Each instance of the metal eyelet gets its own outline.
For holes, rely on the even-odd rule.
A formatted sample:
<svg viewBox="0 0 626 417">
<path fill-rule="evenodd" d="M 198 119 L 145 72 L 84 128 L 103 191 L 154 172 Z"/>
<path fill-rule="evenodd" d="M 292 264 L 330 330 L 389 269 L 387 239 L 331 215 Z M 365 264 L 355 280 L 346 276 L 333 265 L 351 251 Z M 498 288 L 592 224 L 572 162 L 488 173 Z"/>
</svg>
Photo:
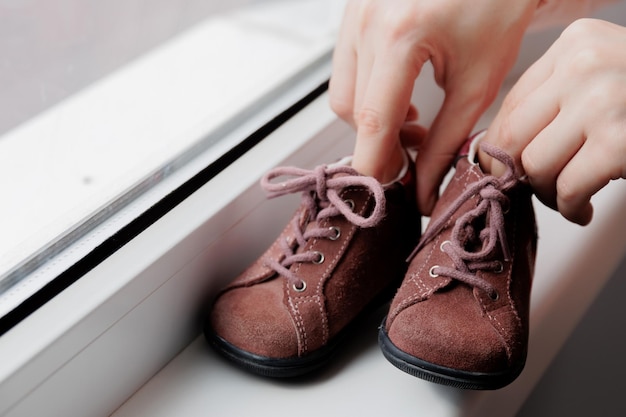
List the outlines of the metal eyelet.
<svg viewBox="0 0 626 417">
<path fill-rule="evenodd" d="M 324 262 L 325 258 L 323 254 L 323 253 L 317 251 L 313 253 L 315 254 L 317 258 L 312 261 L 313 263 L 317 264 L 321 264 Z"/>
<path fill-rule="evenodd" d="M 502 273 L 504 270 L 504 266 L 502 262 L 500 261 L 496 261 L 496 269 L 493 271 L 497 274 Z"/>
<path fill-rule="evenodd" d="M 301 292 L 305 291 L 307 286 L 305 281 L 302 281 L 302 280 L 297 284 L 293 284 L 292 287 L 296 292 Z"/>
<path fill-rule="evenodd" d="M 435 268 L 439 268 L 439 266 L 437 265 L 435 265 L 431 267 L 429 271 L 429 275 L 434 278 L 438 277 L 439 275 L 434 272 Z"/>
<path fill-rule="evenodd" d="M 329 230 L 333 232 L 334 234 L 329 237 L 329 239 L 334 241 L 340 238 L 341 234 L 341 230 L 338 227 L 332 226 L 328 228 L 330 229 Z"/>
<path fill-rule="evenodd" d="M 451 241 L 447 240 L 443 241 L 440 245 L 440 248 L 441 252 L 445 252 L 444 249 L 443 249 L 446 244 L 451 244 Z"/>
<path fill-rule="evenodd" d="M 489 298 L 493 301 L 497 301 L 499 298 L 499 294 L 495 289 L 492 293 L 488 293 Z"/>
<path fill-rule="evenodd" d="M 353 211 L 355 207 L 355 203 L 354 200 L 350 199 L 343 200 L 352 212 Z"/>
</svg>

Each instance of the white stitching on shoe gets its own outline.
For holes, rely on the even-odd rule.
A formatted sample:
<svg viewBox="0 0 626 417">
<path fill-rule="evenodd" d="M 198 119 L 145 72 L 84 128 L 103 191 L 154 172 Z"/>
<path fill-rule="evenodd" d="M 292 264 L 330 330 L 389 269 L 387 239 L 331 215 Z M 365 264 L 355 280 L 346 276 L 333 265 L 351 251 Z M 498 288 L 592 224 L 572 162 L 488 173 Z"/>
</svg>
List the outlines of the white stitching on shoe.
<svg viewBox="0 0 626 417">
<path fill-rule="evenodd" d="M 299 355 L 305 354 L 308 350 L 308 335 L 305 322 L 300 312 L 300 306 L 305 303 L 313 301 L 318 305 L 323 327 L 322 340 L 322 344 L 326 344 L 330 337 L 329 332 L 329 326 L 327 314 L 323 300 L 322 294 L 325 283 L 330 276 L 330 272 L 335 268 L 339 260 L 344 254 L 348 244 L 352 239 L 358 226 L 350 222 L 351 226 L 340 247 L 330 262 L 326 262 L 327 267 L 322 274 L 315 289 L 315 295 L 304 295 L 292 296 L 291 288 L 287 288 L 288 299 L 291 310 L 295 320 L 299 343 Z M 362 217 L 373 198 L 369 193 L 363 205 L 357 214 Z M 326 228 L 330 221 L 330 216 L 321 220 L 319 224 L 320 228 Z M 292 271 L 294 275 L 298 274 L 300 267 L 304 264 L 301 262 L 296 262 Z M 314 247 L 320 239 L 315 236 L 310 242 L 309 247 Z M 347 191 L 343 190 L 339 196 L 343 199 Z M 299 342 L 302 338 L 302 343 Z"/>
<path fill-rule="evenodd" d="M 301 314 L 300 314 L 298 306 L 294 304 L 293 299 L 290 295 L 287 300 L 289 305 L 292 312 L 291 316 L 295 323 L 296 327 L 296 334 L 298 341 L 298 354 L 301 355 L 308 351 L 307 337 L 306 332 Z M 284 280 L 283 285 L 284 291 L 287 290 L 287 294 L 290 294 L 289 285 L 290 285 L 288 280 Z"/>
<path fill-rule="evenodd" d="M 514 301 L 511 293 L 513 265 L 510 265 L 509 270 L 507 284 L 507 293 L 509 300 L 509 302 L 512 307 L 513 312 L 521 329 L 522 326 L 522 321 L 519 315 L 515 301 Z M 512 244 L 512 254 L 514 254 L 516 249 L 517 242 L 516 238 L 517 232 L 517 223 L 514 223 L 512 232 L 513 236 L 511 240 Z"/>
<path fill-rule="evenodd" d="M 498 148 L 487 144 L 482 144 L 481 148 L 486 152 L 506 165 L 507 169 L 504 175 L 498 177 L 487 175 L 466 186 L 463 192 L 446 208 L 445 212 L 432 223 L 409 258 L 410 259 L 428 243 L 438 236 L 447 226 L 457 211 L 468 201 L 478 198 L 476 206 L 471 210 L 463 213 L 456 219 L 451 236 L 451 243 L 443 249 L 453 262 L 453 267 L 439 267 L 439 274 L 462 282 L 473 287 L 478 288 L 492 296 L 495 291 L 494 286 L 477 275 L 477 271 L 484 270 L 493 270 L 499 265 L 493 261 L 492 253 L 499 247 L 507 261 L 510 257 L 510 251 L 504 223 L 503 205 L 507 204 L 509 200 L 505 192 L 515 186 L 518 182 L 518 177 L 513 159 L 507 154 Z M 469 241 L 479 243 L 479 249 L 475 251 L 465 246 Z M 478 218 L 485 218 L 484 224 L 477 229 L 474 221 Z"/>
<path fill-rule="evenodd" d="M 505 348 L 509 362 L 512 360 L 513 341 L 514 339 L 510 333 L 506 331 L 500 320 L 496 316 L 512 313 L 515 319 L 516 325 L 518 329 L 522 329 L 522 321 L 511 293 L 513 265 L 508 265 L 507 280 L 507 296 L 508 302 L 505 308 L 500 308 L 494 311 L 489 311 L 487 306 L 481 302 L 482 308 L 486 311 L 489 318 L 497 323 L 497 327 L 493 326 L 501 335 L 505 343 Z M 516 239 L 517 229 L 517 225 L 515 222 L 512 227 L 512 237 L 510 240 L 512 246 L 511 249 L 511 254 L 515 254 L 517 242 Z"/>
<path fill-rule="evenodd" d="M 344 166 L 328 167 L 323 165 L 317 167 L 312 171 L 289 167 L 279 167 L 272 170 L 262 178 L 261 183 L 270 198 L 301 191 L 302 199 L 301 205 L 305 207 L 309 216 L 309 221 L 321 223 L 324 219 L 342 215 L 352 224 L 361 227 L 373 227 L 383 218 L 385 211 L 385 197 L 383 188 L 377 180 L 372 177 L 366 177 L 361 175 L 351 167 Z M 296 282 L 300 280 L 293 271 L 289 270 L 291 265 L 301 262 L 312 262 L 319 257 L 310 251 L 299 253 L 284 242 L 280 242 L 285 256 L 279 263 L 274 259 L 266 259 L 266 264 L 290 281 Z M 374 198 L 375 202 L 368 217 L 355 213 L 340 195 L 349 187 L 364 187 L 369 193 L 368 198 Z M 306 245 L 309 239 L 326 238 L 332 236 L 332 231 L 327 228 L 318 227 L 307 231 L 301 224 L 294 224 L 294 232 L 300 246 Z M 270 182 L 274 179 L 282 176 L 291 176 L 296 178 L 277 183 Z"/>
<path fill-rule="evenodd" d="M 442 279 L 437 281 L 436 285 L 433 285 L 433 281 L 424 282 L 421 278 L 426 267 L 429 263 L 435 248 L 440 240 L 440 236 L 437 236 L 433 245 L 424 263 L 419 266 L 418 270 L 412 273 L 410 278 L 405 282 L 414 282 L 415 284 L 421 291 L 417 292 L 410 296 L 405 298 L 394 310 L 389 313 L 389 318 L 392 320 L 403 310 L 418 301 L 421 301 L 426 299 L 432 294 L 441 288 L 446 287 L 451 280 Z M 453 177 L 451 181 L 459 182 L 463 181 L 463 188 L 466 188 L 470 181 L 470 175 L 473 175 L 477 179 L 479 178 L 478 173 L 468 170 L 458 177 Z M 451 219 L 445 224 L 445 229 L 451 227 L 452 219 Z M 405 283 L 402 284 L 404 287 Z"/>
<path fill-rule="evenodd" d="M 507 356 L 508 361 L 510 362 L 512 358 L 511 342 L 511 335 L 507 332 L 502 324 L 495 315 L 488 311 L 488 316 L 492 322 L 496 322 L 498 327 L 494 326 L 495 330 L 500 334 L 504 342 L 504 346 Z"/>
</svg>

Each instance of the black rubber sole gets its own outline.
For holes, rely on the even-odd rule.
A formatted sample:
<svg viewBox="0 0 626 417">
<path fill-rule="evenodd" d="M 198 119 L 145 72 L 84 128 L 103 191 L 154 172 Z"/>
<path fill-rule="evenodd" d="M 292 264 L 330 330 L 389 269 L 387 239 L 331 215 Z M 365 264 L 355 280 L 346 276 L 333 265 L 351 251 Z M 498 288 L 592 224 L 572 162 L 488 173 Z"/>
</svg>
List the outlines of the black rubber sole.
<svg viewBox="0 0 626 417">
<path fill-rule="evenodd" d="M 236 365 L 245 370 L 261 376 L 275 378 L 292 378 L 306 375 L 326 366 L 331 360 L 337 350 L 360 323 L 383 306 L 388 304 L 395 293 L 398 283 L 394 283 L 372 300 L 356 318 L 323 347 L 302 357 L 276 358 L 261 356 L 241 349 L 233 345 L 215 333 L 209 324 L 209 320 L 205 321 L 204 334 L 206 339 L 217 352 Z"/>
<path fill-rule="evenodd" d="M 401 350 L 395 346 L 388 336 L 384 326 L 386 319 L 385 317 L 380 327 L 378 337 L 379 346 L 385 358 L 393 365 L 402 371 L 418 378 L 439 384 L 462 389 L 475 390 L 493 390 L 502 388 L 515 380 L 523 370 L 525 364 L 525 360 L 517 367 L 504 372 L 494 373 L 486 373 L 470 372 L 444 367 L 424 361 Z"/>
<path fill-rule="evenodd" d="M 336 349 L 338 342 L 326 345 L 325 347 L 303 357 L 277 358 L 266 357 L 254 354 L 238 348 L 209 330 L 205 334 L 206 338 L 215 350 L 227 359 L 239 367 L 247 371 L 261 376 L 275 378 L 292 378 L 311 373 L 325 366 L 331 359 Z"/>
</svg>

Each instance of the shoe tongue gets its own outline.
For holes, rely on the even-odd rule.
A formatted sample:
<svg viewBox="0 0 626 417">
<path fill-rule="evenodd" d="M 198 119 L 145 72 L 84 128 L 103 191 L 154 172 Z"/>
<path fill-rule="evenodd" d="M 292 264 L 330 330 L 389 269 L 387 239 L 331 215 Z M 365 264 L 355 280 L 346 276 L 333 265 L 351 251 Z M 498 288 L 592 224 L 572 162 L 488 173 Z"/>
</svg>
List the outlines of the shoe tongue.
<svg viewBox="0 0 626 417">
<path fill-rule="evenodd" d="M 431 215 L 431 219 L 437 219 L 446 212 L 449 207 L 453 205 L 454 201 L 463 193 L 468 185 L 480 179 L 484 176 L 478 166 L 470 162 L 466 157 L 458 159 L 456 164 L 455 171 L 448 185 L 435 206 Z M 451 223 L 462 214 L 474 208 L 477 203 L 477 197 L 475 196 L 464 203 L 452 216 Z"/>
<path fill-rule="evenodd" d="M 318 222 L 317 220 L 313 218 L 314 219 L 310 219 L 308 223 L 306 225 L 304 231 L 305 234 L 310 231 L 314 229 L 319 228 Z"/>
<path fill-rule="evenodd" d="M 303 210 L 299 218 L 299 224 L 303 234 L 304 235 L 313 230 L 320 227 L 318 221 L 313 214 L 308 212 L 307 210 Z M 296 243 L 298 246 L 294 252 L 297 253 L 301 253 L 305 251 L 303 245 L 299 245 Z M 347 175 L 340 172 L 340 174 L 336 174 L 337 176 L 342 175 Z M 323 208 L 318 206 L 318 212 Z"/>
</svg>

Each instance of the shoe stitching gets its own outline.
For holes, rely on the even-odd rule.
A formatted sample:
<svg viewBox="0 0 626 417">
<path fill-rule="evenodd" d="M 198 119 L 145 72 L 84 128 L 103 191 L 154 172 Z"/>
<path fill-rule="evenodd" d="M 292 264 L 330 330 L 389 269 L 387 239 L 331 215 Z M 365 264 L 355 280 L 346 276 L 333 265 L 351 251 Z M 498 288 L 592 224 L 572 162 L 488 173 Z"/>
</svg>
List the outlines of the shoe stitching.
<svg viewBox="0 0 626 417">
<path fill-rule="evenodd" d="M 321 295 L 323 301 L 325 300 L 325 296 L 323 296 L 323 288 L 328 280 L 331 278 L 331 272 L 336 268 L 339 261 L 345 254 L 346 249 L 348 245 L 352 240 L 357 230 L 357 226 L 350 222 L 350 229 L 349 233 L 343 241 L 340 247 L 324 272 L 322 278 L 318 282 L 316 290 L 316 293 Z M 322 314 L 324 327 L 323 342 L 324 344 L 330 339 L 329 330 L 328 314 L 324 306 L 320 305 L 320 313 Z M 357 214 L 364 215 L 372 197 L 369 193 L 362 207 Z M 340 197 L 344 197 L 348 192 L 343 190 Z M 324 221 L 327 226 L 330 222 L 330 217 Z M 317 242 L 317 237 L 316 240 L 312 246 Z"/>
<path fill-rule="evenodd" d="M 289 279 L 285 279 L 286 287 L 286 291 L 289 303 L 292 308 L 290 310 L 290 314 L 294 316 L 294 318 L 298 324 L 296 328 L 298 340 L 302 339 L 302 349 L 299 348 L 298 355 L 304 355 L 308 350 L 308 336 L 304 319 L 300 311 L 300 305 L 305 302 L 306 299 L 314 296 L 307 296 L 293 297 L 291 291 Z M 296 276 L 302 264 L 303 263 L 296 263 L 293 272 Z M 318 301 L 318 306 L 322 317 L 324 316 L 322 308 Z M 315 242 L 315 239 L 311 245 L 312 247 Z"/>
<path fill-rule="evenodd" d="M 392 321 L 403 310 L 417 302 L 423 301 L 438 290 L 448 285 L 451 279 L 444 280 L 440 280 L 439 284 L 434 285 L 424 282 L 422 278 L 424 272 L 441 238 L 441 235 L 438 235 L 433 242 L 431 242 L 430 250 L 426 259 L 415 272 L 411 273 L 411 277 L 409 278 L 409 282 L 414 282 L 416 286 L 423 290 L 406 297 L 389 315 Z M 463 188 L 467 187 L 470 181 L 469 175 L 473 174 L 476 178 L 480 178 L 478 174 L 472 170 L 468 169 L 458 177 L 454 177 L 449 181 L 454 182 L 464 182 Z M 451 218 L 445 225 L 444 230 L 450 229 L 452 221 Z"/>
<path fill-rule="evenodd" d="M 455 220 L 455 224 L 452 230 L 451 245 L 446 246 L 445 251 L 453 262 L 453 267 L 440 267 L 438 274 L 463 282 L 470 286 L 478 288 L 491 295 L 495 293 L 495 289 L 493 285 L 479 276 L 477 272 L 481 270 L 490 270 L 500 264 L 492 258 L 493 252 L 499 245 L 505 260 L 509 260 L 510 256 L 503 215 L 503 204 L 509 204 L 509 200 L 505 193 L 516 184 L 518 180 L 513 159 L 501 150 L 490 145 L 482 144 L 483 150 L 506 165 L 508 169 L 502 177 L 495 177 L 490 175 L 480 176 L 474 172 L 478 180 L 468 185 L 466 182 L 464 191 L 450 204 L 442 215 L 431 225 L 414 251 L 415 254 L 444 230 L 457 211 L 474 198 L 478 198 L 478 202 L 473 209 L 463 213 Z M 482 245 L 479 251 L 475 251 L 465 247 L 467 239 L 475 240 Z M 477 230 L 473 224 L 476 218 L 485 217 L 485 227 Z M 473 171 L 471 166 L 468 171 Z"/>
<path fill-rule="evenodd" d="M 417 286 L 420 291 L 414 292 L 408 297 L 405 298 L 390 314 L 391 320 L 395 319 L 399 313 L 403 310 L 419 301 L 426 299 L 426 297 L 435 291 L 427 285 L 421 278 L 421 273 L 432 256 L 434 245 L 430 251 L 425 262 L 421 264 L 418 270 L 410 274 L 412 275 L 407 282 L 412 282 Z"/>
<path fill-rule="evenodd" d="M 511 363 L 513 354 L 512 352 L 515 339 L 510 332 L 506 331 L 500 320 L 496 316 L 508 315 L 512 314 L 515 320 L 515 324 L 518 330 L 522 328 L 522 323 L 511 293 L 512 282 L 513 264 L 511 263 L 508 268 L 507 277 L 507 296 L 508 302 L 504 309 L 498 309 L 493 312 L 488 310 L 486 305 L 481 302 L 481 304 L 488 313 L 489 318 L 496 322 L 501 330 L 494 326 L 495 329 L 501 334 L 509 363 Z M 510 242 L 512 245 L 512 254 L 515 254 L 516 246 L 516 238 L 517 224 L 513 223 L 512 236 Z"/>
<path fill-rule="evenodd" d="M 330 273 L 336 266 L 340 258 L 344 255 L 346 247 L 352 239 L 356 231 L 357 226 L 350 222 L 350 231 L 346 238 L 332 260 L 328 265 L 322 275 L 322 278 L 318 280 L 315 296 L 292 296 L 291 289 L 287 285 L 287 292 L 292 314 L 298 316 L 294 318 L 298 325 L 296 326 L 298 333 L 302 333 L 303 343 L 303 351 L 298 353 L 303 354 L 308 351 L 308 335 L 306 329 L 306 324 L 300 312 L 300 305 L 306 303 L 310 298 L 314 298 L 315 302 L 318 306 L 323 327 L 322 341 L 322 345 L 326 344 L 329 339 L 329 324 L 325 305 L 321 301 L 325 298 L 319 294 L 323 293 L 322 288 L 330 277 Z M 372 198 L 373 197 L 369 194 L 358 214 L 360 215 L 364 214 Z M 294 274 L 297 274 L 303 262 L 295 263 Z M 314 247 L 320 240 L 316 237 L 311 242 L 309 248 Z M 330 217 L 322 220 L 326 226 L 330 223 Z M 341 197 L 348 193 L 345 190 L 341 192 Z"/>
<path fill-rule="evenodd" d="M 512 311 L 516 319 L 519 328 L 522 328 L 522 321 L 518 311 L 517 306 L 512 296 L 511 292 L 512 284 L 513 262 L 511 262 L 510 269 L 507 282 L 507 294 Z M 514 222 L 512 232 L 513 236 L 511 240 L 512 244 L 512 253 L 514 257 L 516 252 L 517 246 L 517 241 L 516 237 L 518 229 L 518 225 L 517 222 Z"/>
<path fill-rule="evenodd" d="M 291 313 L 290 315 L 294 321 L 296 326 L 296 334 L 298 342 L 298 355 L 302 355 L 304 353 L 308 351 L 307 337 L 302 318 L 296 305 L 294 305 L 292 297 L 289 296 L 287 299 L 288 305 L 289 303 Z M 289 280 L 283 280 L 283 287 L 285 291 L 289 294 Z"/>
<path fill-rule="evenodd" d="M 285 279 L 286 285 L 286 291 L 289 302 L 291 306 L 290 312 L 294 317 L 296 321 L 299 325 L 297 327 L 297 334 L 299 341 L 302 337 L 303 343 L 302 351 L 299 348 L 299 355 L 305 354 L 308 350 L 308 336 L 304 319 L 300 311 L 300 305 L 305 302 L 303 300 L 312 296 L 293 297 L 291 294 L 291 290 L 288 279 Z M 293 273 L 297 274 L 302 263 L 296 264 Z M 318 307 L 321 309 L 321 307 L 318 303 Z M 321 314 L 323 317 L 323 310 Z"/>
<path fill-rule="evenodd" d="M 440 289 L 445 287 L 452 281 L 448 278 L 442 277 L 437 284 L 433 285 L 424 281 L 421 277 L 426 265 L 428 265 L 430 260 L 440 238 L 438 237 L 432 246 L 427 258 L 418 271 L 411 274 L 409 281 L 413 281 L 418 288 L 421 288 L 421 292 L 414 292 L 410 297 L 405 297 L 401 303 L 389 314 L 390 320 L 393 321 L 400 313 L 404 309 L 419 302 L 427 300 L 430 296 Z"/>
<path fill-rule="evenodd" d="M 322 165 L 311 171 L 290 167 L 279 167 L 271 171 L 262 178 L 261 184 L 271 198 L 293 193 L 300 192 L 302 197 L 301 203 L 309 217 L 305 222 L 314 221 L 319 222 L 326 218 L 334 217 L 341 214 L 351 223 L 361 227 L 371 227 L 376 225 L 383 217 L 385 210 L 385 193 L 380 183 L 372 177 L 366 177 L 361 175 L 352 168 L 347 166 L 338 166 L 330 167 Z M 280 262 L 271 258 L 266 259 L 267 265 L 292 282 L 302 281 L 289 269 L 292 264 L 300 262 L 312 262 L 315 258 L 315 254 L 308 251 L 296 254 L 285 242 L 280 242 L 285 256 Z M 369 217 L 363 217 L 354 212 L 352 207 L 348 202 L 341 199 L 340 193 L 351 187 L 362 186 L 371 193 L 375 202 Z M 296 224 L 296 219 L 292 218 L 296 240 L 300 246 L 306 245 L 309 239 L 317 237 L 325 237 L 330 231 L 319 228 L 313 229 L 308 234 L 303 228 L 304 224 Z M 271 180 L 284 176 L 293 178 L 276 183 Z"/>
<path fill-rule="evenodd" d="M 488 200 L 479 199 L 481 205 L 476 207 L 477 212 L 472 211 L 467 214 L 463 221 L 472 221 L 473 216 L 493 215 L 500 216 L 488 224 L 490 228 L 496 227 L 500 229 L 488 231 L 489 235 L 482 236 L 482 232 L 476 236 L 483 244 L 483 249 L 473 256 L 462 247 L 454 247 L 446 252 L 451 258 L 455 266 L 445 271 L 451 279 L 458 279 L 468 284 L 486 290 L 490 288 L 494 289 L 490 283 L 480 278 L 476 273 L 487 266 L 481 257 L 489 255 L 499 242 L 505 259 L 509 259 L 511 253 L 506 235 L 504 228 L 504 219 L 499 205 L 506 201 L 507 197 L 501 193 L 514 185 L 517 180 L 512 159 L 501 151 L 492 147 L 485 147 L 488 152 L 508 165 L 509 170 L 502 178 L 487 177 L 481 178 L 479 172 L 469 167 L 458 179 L 458 184 L 463 183 L 463 196 L 456 200 L 440 218 L 446 222 L 437 221 L 431 226 L 433 230 L 427 231 L 409 259 L 416 255 L 426 244 L 430 244 L 431 250 L 426 261 L 418 272 L 411 279 L 417 283 L 415 277 L 419 278 L 424 273 L 432 254 L 441 238 L 443 231 L 448 230 L 456 210 L 460 209 L 465 202 L 475 198 L 479 195 Z M 496 323 L 495 328 L 503 339 L 509 362 L 511 358 L 511 335 L 492 312 L 487 311 L 490 320 Z M 394 319 L 399 310 L 405 308 L 417 299 L 420 294 L 415 294 L 404 300 L 394 311 Z M 509 266 L 507 281 L 507 295 L 510 307 L 512 299 L 510 289 L 512 266 Z M 455 228 L 452 232 L 453 239 L 459 239 L 462 223 L 458 223 L 459 216 L 455 221 Z M 486 191 L 483 197 L 483 188 L 488 186 L 495 191 Z M 463 269 L 457 270 L 461 261 L 467 266 Z M 519 316 L 515 310 L 514 315 L 518 320 L 516 325 L 520 326 Z M 469 183 L 472 175 L 475 179 L 470 186 Z M 473 268 L 478 268 L 472 276 Z M 497 212 L 489 214 L 495 208 Z M 484 246 L 486 238 L 488 246 Z M 477 301 L 482 304 L 480 297 Z M 461 250 L 458 254 L 454 251 Z"/>
<path fill-rule="evenodd" d="M 322 301 L 321 303 L 322 297 L 317 294 L 315 295 L 298 297 L 297 302 L 293 303 L 293 298 L 290 297 L 290 303 L 293 307 L 293 314 L 298 315 L 296 321 L 300 324 L 296 329 L 301 329 L 299 333 L 301 332 L 302 340 L 302 350 L 299 349 L 298 355 L 303 355 L 307 353 L 309 349 L 309 336 L 306 330 L 306 324 L 300 311 L 302 306 L 309 303 L 315 303 L 321 311 L 322 323 L 324 327 L 324 331 L 322 345 L 326 344 L 328 337 L 328 333 L 326 329 L 328 328 L 328 322 L 323 310 Z M 298 339 L 300 339 L 300 334 L 298 334 Z"/>
<path fill-rule="evenodd" d="M 436 244 L 436 243 L 431 247 L 426 259 L 424 263 L 422 263 L 418 269 L 413 275 L 412 281 L 414 281 L 420 290 L 419 295 L 425 295 L 432 287 L 426 283 L 422 278 L 422 274 L 426 268 L 430 263 L 430 259 L 432 258 Z M 439 240 L 439 237 L 436 239 Z"/>
<path fill-rule="evenodd" d="M 323 287 L 330 276 L 330 272 L 335 268 L 337 264 L 339 259 L 343 256 L 346 248 L 348 244 L 352 239 L 354 235 L 356 228 L 354 224 L 350 223 L 350 231 L 346 238 L 343 241 L 341 246 L 334 256 L 332 260 L 328 265 L 322 275 L 322 278 L 318 282 L 316 288 L 316 293 L 322 293 L 323 291 L 322 287 Z M 369 202 L 369 196 L 365 203 L 364 207 L 360 210 L 359 214 L 363 214 Z M 330 218 L 324 220 L 324 226 L 328 226 L 330 223 Z M 312 248 L 319 240 L 318 238 L 314 238 L 314 240 L 311 245 Z M 346 192 L 342 192 L 341 197 L 345 196 Z"/>
<path fill-rule="evenodd" d="M 508 362 L 511 363 L 512 355 L 512 347 L 510 342 L 511 336 L 505 329 L 505 328 L 497 317 L 489 312 L 488 315 L 491 321 L 497 323 L 497 326 L 493 326 L 496 331 L 502 339 L 504 343 L 503 343 L 506 353 Z"/>
</svg>

